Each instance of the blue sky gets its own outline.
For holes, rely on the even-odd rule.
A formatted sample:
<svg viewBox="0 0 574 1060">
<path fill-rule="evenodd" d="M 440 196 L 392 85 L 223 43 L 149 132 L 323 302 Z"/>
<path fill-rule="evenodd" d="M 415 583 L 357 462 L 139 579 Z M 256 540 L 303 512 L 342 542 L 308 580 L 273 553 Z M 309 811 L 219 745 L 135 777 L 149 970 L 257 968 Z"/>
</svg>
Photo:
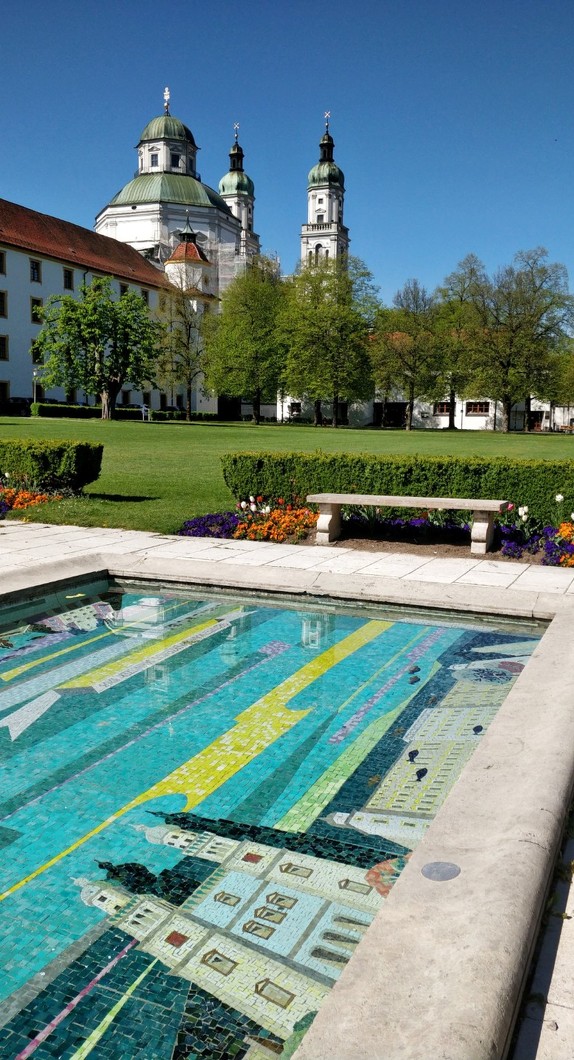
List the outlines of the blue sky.
<svg viewBox="0 0 574 1060">
<path fill-rule="evenodd" d="M 194 0 L 54 0 L 5 0 L 0 55 L 1 196 L 91 228 L 96 214 L 136 171 L 136 144 L 146 121 L 162 111 L 164 85 L 172 90 L 171 112 L 190 126 L 200 147 L 199 168 L 203 180 L 214 187 L 227 169 L 234 122 L 239 121 L 246 170 L 256 183 L 255 225 L 266 251 L 277 252 L 287 273 L 298 259 L 300 226 L 306 219 L 306 177 L 317 159 L 325 109 L 330 111 L 336 158 L 346 177 L 346 222 L 351 230 L 351 251 L 368 264 L 387 302 L 408 278 L 416 277 L 431 290 L 469 251 L 478 254 L 490 270 L 508 262 L 517 250 L 544 244 L 553 260 L 567 264 L 574 288 L 573 177 L 574 173 L 572 48 L 574 17 L 573 0 L 357 0 L 352 5 L 338 0 L 220 0 L 216 5 Z"/>
</svg>

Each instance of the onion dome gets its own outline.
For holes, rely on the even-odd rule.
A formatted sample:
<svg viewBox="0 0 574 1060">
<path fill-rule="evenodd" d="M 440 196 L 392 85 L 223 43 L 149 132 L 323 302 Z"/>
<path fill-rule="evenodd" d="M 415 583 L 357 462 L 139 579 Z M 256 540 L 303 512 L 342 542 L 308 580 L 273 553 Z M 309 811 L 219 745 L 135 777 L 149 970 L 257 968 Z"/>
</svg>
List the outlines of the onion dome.
<svg viewBox="0 0 574 1060">
<path fill-rule="evenodd" d="M 325 132 L 320 142 L 320 160 L 310 171 L 308 175 L 308 187 L 329 186 L 337 186 L 344 190 L 344 173 L 336 164 L 333 159 L 334 141 L 329 132 L 329 124 L 327 120 Z"/>
<path fill-rule="evenodd" d="M 228 173 L 219 181 L 219 193 L 222 195 L 232 195 L 238 193 L 246 194 L 253 197 L 254 195 L 254 184 L 250 177 L 245 174 L 243 167 L 244 153 L 238 141 L 238 125 L 235 126 L 235 140 L 229 153 L 230 163 L 230 167 Z"/>
<path fill-rule="evenodd" d="M 162 140 L 162 139 L 179 140 L 189 143 L 194 147 L 197 147 L 193 134 L 187 126 L 178 119 L 169 114 L 164 114 L 154 118 L 146 125 L 141 134 L 139 142 Z"/>
</svg>

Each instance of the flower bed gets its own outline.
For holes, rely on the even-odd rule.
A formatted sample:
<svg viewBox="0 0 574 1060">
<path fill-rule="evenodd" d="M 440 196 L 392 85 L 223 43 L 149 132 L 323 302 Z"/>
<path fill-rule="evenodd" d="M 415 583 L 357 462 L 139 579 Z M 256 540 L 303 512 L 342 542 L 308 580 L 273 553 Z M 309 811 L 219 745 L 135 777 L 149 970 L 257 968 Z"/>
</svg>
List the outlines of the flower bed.
<svg viewBox="0 0 574 1060">
<path fill-rule="evenodd" d="M 33 490 L 23 489 L 1 485 L 0 488 L 0 518 L 4 517 L 9 510 L 19 511 L 27 509 L 52 500 L 60 500 L 62 495 L 56 494 L 50 494 Z"/>
<path fill-rule="evenodd" d="M 290 541 L 295 542 L 302 540 L 314 529 L 318 515 L 307 507 L 298 507 L 284 503 L 282 499 L 278 500 L 273 508 L 263 502 L 263 498 L 251 496 L 249 500 L 240 502 L 235 513 L 217 513 L 197 517 L 186 522 L 178 533 L 182 536 L 199 536 L 280 542 Z"/>
<path fill-rule="evenodd" d="M 186 522 L 178 533 L 183 536 L 192 536 L 284 542 L 301 542 L 314 531 L 318 514 L 307 507 L 287 504 L 280 497 L 272 507 L 262 496 L 250 496 L 249 501 L 240 501 L 235 512 L 217 513 L 197 517 Z M 378 508 L 350 508 L 343 512 L 343 538 L 363 538 L 431 544 L 465 545 L 470 541 L 470 525 L 461 513 L 438 511 L 422 511 L 409 518 L 383 516 Z M 574 512 L 571 521 L 560 521 L 557 526 L 540 526 L 529 517 L 528 506 L 512 508 L 505 515 L 505 522 L 497 523 L 494 549 L 510 560 L 534 557 L 544 565 L 574 567 Z M 563 497 L 559 493 L 555 498 L 560 516 Z"/>
</svg>

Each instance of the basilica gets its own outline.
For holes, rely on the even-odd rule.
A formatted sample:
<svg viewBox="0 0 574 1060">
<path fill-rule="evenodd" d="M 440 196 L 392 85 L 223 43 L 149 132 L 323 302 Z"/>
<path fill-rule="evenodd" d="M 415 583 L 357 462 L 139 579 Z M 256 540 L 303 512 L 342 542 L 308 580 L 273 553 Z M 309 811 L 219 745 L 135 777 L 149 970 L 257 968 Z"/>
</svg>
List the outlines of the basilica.
<svg viewBox="0 0 574 1060">
<path fill-rule="evenodd" d="M 244 152 L 239 142 L 239 124 L 235 125 L 228 166 L 216 189 L 203 181 L 197 167 L 198 145 L 190 128 L 171 113 L 169 88 L 165 88 L 163 112 L 147 122 L 138 139 L 136 173 L 95 216 L 95 232 L 0 198 L 0 410 L 8 413 L 46 396 L 71 402 L 87 400 L 82 392 L 43 391 L 40 371 L 33 368 L 29 350 L 41 327 L 37 312 L 50 296 L 73 294 L 96 276 L 109 275 L 118 296 L 130 289 L 143 296 L 153 312 L 159 309 L 164 293 L 174 286 L 191 294 L 192 307 L 200 314 L 209 306 L 216 307 L 227 286 L 244 271 L 250 258 L 260 253 L 260 239 L 255 229 L 255 184 L 244 168 Z M 327 115 L 317 163 L 308 174 L 307 219 L 301 228 L 301 258 L 313 261 L 346 253 L 350 237 L 344 223 L 344 176 L 334 159 L 334 144 Z M 156 410 L 184 401 L 177 390 L 170 395 L 159 390 L 133 391 L 126 384 L 118 398 L 119 406 L 142 403 Z M 221 411 L 219 399 L 205 395 L 197 385 L 192 404 L 192 412 L 216 414 Z M 278 413 L 274 405 L 265 410 L 270 417 Z"/>
</svg>

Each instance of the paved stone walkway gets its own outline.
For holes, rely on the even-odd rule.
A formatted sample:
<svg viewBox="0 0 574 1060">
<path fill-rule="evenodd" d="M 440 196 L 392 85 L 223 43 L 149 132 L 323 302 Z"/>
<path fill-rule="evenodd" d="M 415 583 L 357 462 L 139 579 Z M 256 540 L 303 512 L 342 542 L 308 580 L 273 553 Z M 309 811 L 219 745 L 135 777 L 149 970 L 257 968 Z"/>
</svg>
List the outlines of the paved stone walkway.
<svg viewBox="0 0 574 1060">
<path fill-rule="evenodd" d="M 406 601 L 428 603 L 426 588 L 444 586 L 445 606 L 449 604 L 447 587 L 459 587 L 458 607 L 466 589 L 469 610 L 496 611 L 496 593 L 530 594 L 533 614 L 544 612 L 544 599 L 574 596 L 574 570 L 501 562 L 469 556 L 465 559 L 428 558 L 404 553 L 383 555 L 334 547 L 307 547 L 254 542 L 188 538 L 123 530 L 46 525 L 7 521 L 0 528 L 0 583 L 4 591 L 24 585 L 26 575 L 33 576 L 35 567 L 49 573 L 51 567 L 95 554 L 118 557 L 118 562 L 128 561 L 144 577 L 151 560 L 160 574 L 163 561 L 177 562 L 178 578 L 193 580 L 194 571 L 218 570 L 218 584 L 237 584 L 236 573 L 248 574 L 253 588 L 299 589 L 303 583 L 298 580 L 302 573 L 339 576 L 338 585 L 346 585 L 346 596 L 362 597 L 366 585 L 400 586 Z M 531 989 L 531 1001 L 522 1020 L 512 1060 L 574 1060 L 574 889 L 564 882 L 559 888 Z M 566 848 L 566 859 L 574 859 L 574 840 Z M 524 595 L 517 613 L 531 610 Z"/>
</svg>

